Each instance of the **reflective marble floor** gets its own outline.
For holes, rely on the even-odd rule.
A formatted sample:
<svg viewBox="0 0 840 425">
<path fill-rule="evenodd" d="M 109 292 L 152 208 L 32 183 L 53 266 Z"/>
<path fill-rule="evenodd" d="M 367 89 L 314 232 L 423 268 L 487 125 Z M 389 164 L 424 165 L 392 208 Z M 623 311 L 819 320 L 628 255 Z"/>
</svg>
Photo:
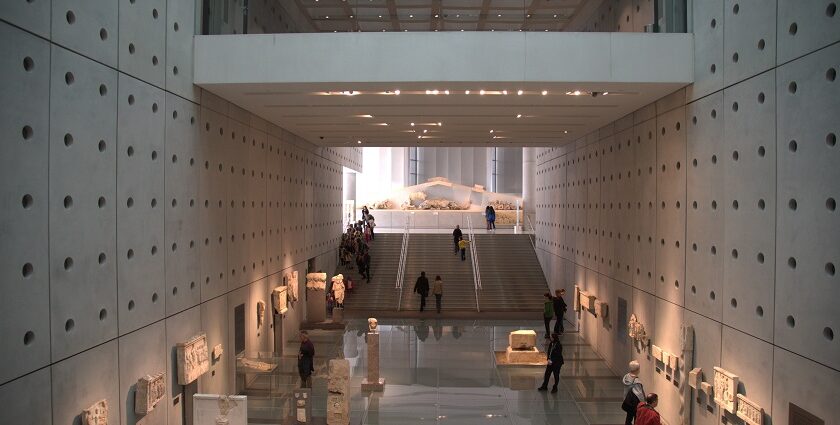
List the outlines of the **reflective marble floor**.
<svg viewBox="0 0 840 425">
<path fill-rule="evenodd" d="M 555 394 L 535 391 L 542 379 L 544 367 L 496 367 L 494 352 L 506 350 L 509 331 L 520 329 L 542 329 L 542 322 L 505 321 L 417 320 L 380 321 L 380 375 L 386 379 L 385 393 L 361 393 L 361 383 L 366 375 L 366 321 L 350 321 L 346 331 L 309 331 L 316 346 L 316 373 L 313 383 L 313 417 L 326 416 L 326 361 L 341 354 L 351 362 L 351 424 L 555 424 L 572 425 L 623 424 L 624 415 L 620 408 L 622 392 L 621 380 L 611 372 L 597 354 L 574 333 L 563 335 L 565 364 L 562 369 L 559 391 Z M 279 369 L 281 374 L 271 384 L 271 396 L 260 396 L 260 391 L 249 393 L 249 413 L 251 424 L 278 423 L 291 412 L 288 394 L 297 384 L 294 356 L 286 356 Z"/>
</svg>

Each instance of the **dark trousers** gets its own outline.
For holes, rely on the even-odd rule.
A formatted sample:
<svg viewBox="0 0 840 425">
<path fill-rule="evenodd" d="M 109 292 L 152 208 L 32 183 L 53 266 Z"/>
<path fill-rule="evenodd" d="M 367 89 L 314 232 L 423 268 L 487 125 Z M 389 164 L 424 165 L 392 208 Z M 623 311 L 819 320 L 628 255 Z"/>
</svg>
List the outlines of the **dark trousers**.
<svg viewBox="0 0 840 425">
<path fill-rule="evenodd" d="M 461 260 L 464 261 L 465 261 L 466 257 L 466 249 L 460 249 L 461 256 Z"/>
<path fill-rule="evenodd" d="M 436 309 L 439 314 L 441 311 L 442 294 L 435 294 L 436 302 Z"/>
<path fill-rule="evenodd" d="M 454 253 L 456 253 L 457 254 L 459 250 L 458 242 L 460 241 L 456 240 L 454 242 Z"/>
<path fill-rule="evenodd" d="M 544 317 L 544 323 L 546 335 L 550 335 L 551 333 L 550 325 L 552 318 L 553 317 Z"/>
<path fill-rule="evenodd" d="M 303 375 L 305 374 L 300 374 L 301 382 L 301 388 L 312 388 L 312 384 L 311 373 L 309 374 Z"/>
<path fill-rule="evenodd" d="M 562 364 L 552 364 L 547 366 L 544 375 L 544 380 L 541 387 L 546 388 L 550 379 L 550 377 L 553 373 L 554 379 L 554 383 L 553 387 L 557 387 L 559 383 L 559 376 Z"/>
<path fill-rule="evenodd" d="M 554 333 L 563 333 L 564 331 L 563 315 L 561 314 L 556 316 L 556 322 L 554 326 Z"/>
<path fill-rule="evenodd" d="M 371 240 L 374 240 L 375 238 L 374 227 L 370 227 L 370 232 Z"/>
<path fill-rule="evenodd" d="M 626 414 L 625 425 L 632 425 L 634 421 L 635 415 L 635 411 L 631 411 L 633 412 L 627 412 Z"/>
<path fill-rule="evenodd" d="M 426 304 L 426 296 L 421 294 L 420 303 L 420 311 L 423 312 Z"/>
</svg>

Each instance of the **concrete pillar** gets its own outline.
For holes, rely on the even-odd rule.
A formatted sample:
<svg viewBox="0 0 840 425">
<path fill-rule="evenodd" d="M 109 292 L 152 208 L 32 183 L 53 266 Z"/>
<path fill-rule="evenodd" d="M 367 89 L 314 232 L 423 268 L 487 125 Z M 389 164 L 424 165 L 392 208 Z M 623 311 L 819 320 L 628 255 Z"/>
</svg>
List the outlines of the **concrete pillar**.
<svg viewBox="0 0 840 425">
<path fill-rule="evenodd" d="M 522 190 L 524 206 L 525 213 L 531 213 L 535 212 L 535 186 L 536 164 L 536 148 L 523 147 L 522 162 Z"/>
</svg>

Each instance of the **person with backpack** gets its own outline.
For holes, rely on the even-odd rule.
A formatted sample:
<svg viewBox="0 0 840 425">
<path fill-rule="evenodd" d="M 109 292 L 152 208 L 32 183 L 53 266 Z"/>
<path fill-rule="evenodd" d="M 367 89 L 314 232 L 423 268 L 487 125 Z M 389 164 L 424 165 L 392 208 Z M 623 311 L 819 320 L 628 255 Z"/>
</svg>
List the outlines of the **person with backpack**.
<svg viewBox="0 0 840 425">
<path fill-rule="evenodd" d="M 625 387 L 624 392 L 624 400 L 621 407 L 626 413 L 625 425 L 632 425 L 637 413 L 637 408 L 641 401 L 645 400 L 645 394 L 643 386 L 638 376 L 641 364 L 634 360 L 629 363 L 629 372 L 621 379 Z"/>
<path fill-rule="evenodd" d="M 661 425 L 661 421 L 660 414 L 654 409 L 658 404 L 658 395 L 655 393 L 648 393 L 644 401 L 638 404 L 635 419 L 635 425 Z"/>
<path fill-rule="evenodd" d="M 547 350 L 547 364 L 542 385 L 538 389 L 538 391 L 546 391 L 550 377 L 553 373 L 554 379 L 554 384 L 550 393 L 557 393 L 558 389 L 560 371 L 564 361 L 562 353 L 562 346 L 560 342 L 558 333 L 553 333 L 551 336 L 551 341 Z"/>
<path fill-rule="evenodd" d="M 458 242 L 458 246 L 460 251 L 462 261 L 465 261 L 466 257 L 466 250 L 468 245 L 468 241 L 461 237 Z"/>
<path fill-rule="evenodd" d="M 550 293 L 545 293 L 546 300 L 544 302 L 544 307 L 543 316 L 545 328 L 545 338 L 549 338 L 551 334 L 550 323 L 555 314 L 553 306 L 554 302 L 553 298 Z"/>
</svg>

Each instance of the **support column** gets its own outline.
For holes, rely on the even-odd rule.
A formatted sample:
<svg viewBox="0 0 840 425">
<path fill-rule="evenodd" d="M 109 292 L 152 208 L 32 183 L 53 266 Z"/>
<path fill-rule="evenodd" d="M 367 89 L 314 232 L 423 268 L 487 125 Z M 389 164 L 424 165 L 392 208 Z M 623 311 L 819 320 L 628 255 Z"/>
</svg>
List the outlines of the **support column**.
<svg viewBox="0 0 840 425">
<path fill-rule="evenodd" d="M 536 157 L 536 148 L 523 147 L 522 162 L 522 187 L 524 207 L 523 209 L 526 214 L 533 214 L 535 211 L 535 203 L 536 199 L 535 194 Z"/>
</svg>

